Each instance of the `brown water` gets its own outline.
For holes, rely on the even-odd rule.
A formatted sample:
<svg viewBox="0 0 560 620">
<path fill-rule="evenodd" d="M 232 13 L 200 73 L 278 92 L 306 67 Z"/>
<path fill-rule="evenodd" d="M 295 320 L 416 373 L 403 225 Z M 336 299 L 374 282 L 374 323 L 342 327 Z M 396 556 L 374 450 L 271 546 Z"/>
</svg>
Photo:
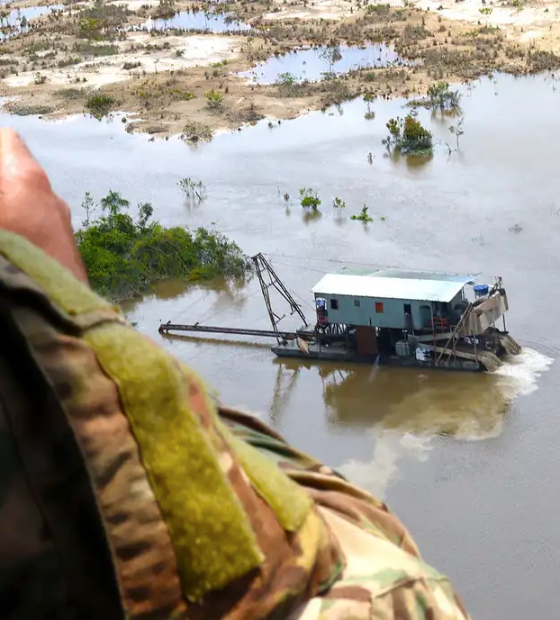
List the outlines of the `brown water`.
<svg viewBox="0 0 560 620">
<path fill-rule="evenodd" d="M 148 143 L 146 137 L 126 135 L 120 123 L 101 124 L 81 119 L 56 124 L 10 117 L 7 121 L 20 129 L 52 175 L 55 188 L 71 201 L 78 225 L 81 200 L 86 189 L 100 197 L 113 188 L 133 201 L 152 201 L 163 224 L 211 225 L 233 238 L 249 253 L 264 252 L 287 285 L 309 304 L 310 289 L 323 272 L 348 261 L 370 265 L 475 272 L 503 276 L 511 304 L 507 327 L 526 349 L 520 359 L 491 376 L 365 367 L 277 363 L 265 343 L 184 338 L 162 339 L 156 331 L 161 320 L 267 328 L 266 314 L 255 280 L 245 290 L 221 285 L 184 287 L 172 282 L 127 309 L 140 329 L 198 370 L 220 393 L 225 401 L 259 413 L 295 444 L 336 467 L 386 500 L 410 527 L 426 559 L 451 576 L 475 618 L 489 620 L 531 617 L 556 619 L 556 593 L 560 562 L 560 465 L 558 401 L 560 370 L 553 362 L 560 350 L 558 311 L 560 300 L 560 180 L 556 152 L 560 139 L 560 95 L 551 76 L 537 78 L 485 80 L 464 91 L 465 121 L 460 153 L 447 154 L 447 147 L 439 146 L 430 162 L 420 166 L 385 159 L 382 144 L 387 118 L 403 111 L 402 102 L 374 102 L 375 120 L 365 120 L 366 104 L 358 100 L 328 114 L 317 113 L 271 128 L 264 124 L 217 138 L 196 150 L 176 141 Z M 288 191 L 293 197 L 302 186 L 317 188 L 323 200 L 323 217 L 306 223 L 296 199 L 287 210 L 281 195 Z M 175 183 L 184 176 L 202 180 L 208 188 L 207 200 L 198 207 L 186 206 Z M 346 200 L 348 214 L 357 213 L 366 201 L 375 220 L 367 229 L 358 222 L 337 219 L 329 204 L 336 195 Z M 431 119 L 426 111 L 420 113 L 440 140 L 453 141 L 447 126 L 458 121 Z"/>
</svg>

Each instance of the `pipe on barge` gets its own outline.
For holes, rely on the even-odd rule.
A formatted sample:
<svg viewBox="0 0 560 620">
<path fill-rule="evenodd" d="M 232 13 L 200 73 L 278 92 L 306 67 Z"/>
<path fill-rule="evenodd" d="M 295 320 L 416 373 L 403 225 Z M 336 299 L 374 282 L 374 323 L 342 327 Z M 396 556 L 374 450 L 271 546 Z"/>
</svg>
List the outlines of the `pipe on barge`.
<svg viewBox="0 0 560 620">
<path fill-rule="evenodd" d="M 161 334 L 168 334 L 171 332 L 188 332 L 211 333 L 254 336 L 263 337 L 268 337 L 287 340 L 294 340 L 297 336 L 295 332 L 289 332 L 273 330 L 266 330 L 222 327 L 208 326 L 204 326 L 196 324 L 192 325 L 178 324 L 168 323 L 159 324 L 158 332 Z"/>
</svg>

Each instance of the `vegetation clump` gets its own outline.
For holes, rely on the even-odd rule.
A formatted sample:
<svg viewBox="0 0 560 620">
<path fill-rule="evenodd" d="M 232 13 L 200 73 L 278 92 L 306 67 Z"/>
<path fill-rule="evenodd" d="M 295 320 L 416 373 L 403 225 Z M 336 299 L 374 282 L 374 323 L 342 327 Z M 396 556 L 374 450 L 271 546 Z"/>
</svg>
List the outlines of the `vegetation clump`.
<svg viewBox="0 0 560 620">
<path fill-rule="evenodd" d="M 153 208 L 150 203 L 138 204 L 138 216 L 136 221 L 127 213 L 130 203 L 117 192 L 110 191 L 97 206 L 88 191 L 82 205 L 87 214 L 83 226 L 75 235 L 79 251 L 84 262 L 92 286 L 95 291 L 118 302 L 150 290 L 151 286 L 158 281 L 167 278 L 182 278 L 190 280 L 209 279 L 219 275 L 225 277 L 244 277 L 250 273 L 250 263 L 238 246 L 221 235 L 200 227 L 193 232 L 181 227 L 165 228 L 152 218 Z M 100 216 L 94 219 L 93 214 L 100 209 Z"/>
<path fill-rule="evenodd" d="M 115 103 L 113 97 L 103 94 L 98 93 L 96 94 L 91 94 L 87 99 L 85 105 L 86 110 L 88 110 L 93 117 L 100 119 L 108 115 L 112 107 Z"/>
<path fill-rule="evenodd" d="M 221 110 L 223 105 L 224 97 L 219 93 L 213 89 L 205 93 L 208 109 L 215 112 Z"/>
<path fill-rule="evenodd" d="M 428 87 L 428 98 L 431 109 L 438 109 L 443 112 L 446 111 L 455 111 L 459 109 L 461 94 L 457 91 L 451 90 L 448 82 L 438 82 Z"/>
<path fill-rule="evenodd" d="M 213 136 L 213 131 L 209 126 L 195 121 L 189 121 L 185 126 L 181 135 L 181 138 L 187 142 L 195 144 L 201 141 L 204 142 L 208 142 L 212 140 Z"/>
<path fill-rule="evenodd" d="M 430 131 L 423 127 L 416 117 L 416 112 L 414 111 L 407 115 L 404 119 L 400 117 L 390 119 L 386 125 L 390 135 L 382 141 L 388 150 L 393 150 L 399 153 L 406 154 L 430 155 L 433 150 L 433 137 Z"/>
<path fill-rule="evenodd" d="M 450 89 L 450 84 L 444 81 L 440 81 L 433 84 L 429 87 L 425 98 L 411 100 L 408 104 L 409 107 L 422 107 L 434 110 L 438 110 L 442 113 L 457 114 L 460 110 L 460 105 L 461 95 L 458 91 Z"/>
<path fill-rule="evenodd" d="M 186 198 L 200 202 L 206 197 L 206 186 L 200 181 L 195 181 L 190 178 L 182 178 L 178 183 L 178 185 L 186 197 Z"/>
<path fill-rule="evenodd" d="M 86 8 L 81 11 L 78 26 L 77 37 L 95 40 L 101 40 L 105 38 L 112 38 L 116 36 L 117 29 L 126 22 L 130 12 L 126 7 L 105 3 L 101 0 L 95 0 L 92 6 Z"/>
<path fill-rule="evenodd" d="M 318 192 L 309 188 L 302 188 L 299 190 L 300 196 L 300 203 L 303 208 L 311 210 L 316 212 L 321 204 L 321 201 L 318 196 Z"/>
<path fill-rule="evenodd" d="M 360 221 L 364 223 L 368 223 L 373 221 L 373 217 L 369 216 L 368 210 L 369 208 L 364 204 L 359 215 L 352 215 L 351 214 L 350 219 L 356 221 Z"/>
</svg>

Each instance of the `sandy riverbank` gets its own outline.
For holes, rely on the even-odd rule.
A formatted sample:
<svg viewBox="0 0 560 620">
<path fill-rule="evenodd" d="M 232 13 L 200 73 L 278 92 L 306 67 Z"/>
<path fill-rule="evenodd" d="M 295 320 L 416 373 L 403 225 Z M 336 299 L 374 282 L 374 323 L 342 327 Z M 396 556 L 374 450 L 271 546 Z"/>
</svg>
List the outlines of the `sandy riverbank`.
<svg viewBox="0 0 560 620">
<path fill-rule="evenodd" d="M 4 31 L 11 36 L 0 45 L 0 95 L 14 97 L 6 106 L 12 113 L 56 117 L 87 111 L 102 115 L 116 109 L 128 112 L 128 130 L 163 135 L 182 133 L 189 139 L 207 138 L 218 128 L 235 128 L 262 118 L 285 119 L 365 93 L 378 97 L 423 95 L 429 84 L 437 80 L 464 81 L 498 69 L 521 74 L 560 67 L 560 59 L 553 52 L 560 49 L 560 25 L 556 24 L 558 9 L 547 0 L 531 5 L 482 4 L 473 0 L 422 0 L 402 6 L 399 0 L 391 0 L 391 5 L 369 5 L 343 0 L 319 0 L 315 2 L 238 2 L 229 6 L 233 16 L 253 29 L 218 33 L 177 30 L 156 31 L 152 20 L 163 13 L 199 9 L 208 5 L 149 0 L 122 0 L 95 4 L 66 4 L 65 9 L 32 19 L 24 32 Z M 271 57 L 304 45 L 363 45 L 369 41 L 383 41 L 414 64 L 360 69 L 319 82 L 258 85 L 237 74 Z M 30 7 L 30 0 L 11 4 L 9 8 Z M 212 28 L 216 18 L 209 13 L 204 28 Z"/>
</svg>

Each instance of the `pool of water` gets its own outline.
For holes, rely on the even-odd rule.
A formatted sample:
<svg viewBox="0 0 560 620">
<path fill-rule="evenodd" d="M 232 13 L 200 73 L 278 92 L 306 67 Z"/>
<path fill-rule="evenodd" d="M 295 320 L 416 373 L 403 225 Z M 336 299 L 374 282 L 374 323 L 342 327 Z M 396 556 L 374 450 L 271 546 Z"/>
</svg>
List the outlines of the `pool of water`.
<svg viewBox="0 0 560 620">
<path fill-rule="evenodd" d="M 195 30 L 199 31 L 202 30 L 214 33 L 218 33 L 242 31 L 247 31 L 252 28 L 248 25 L 233 19 L 226 14 L 206 13 L 202 11 L 182 11 L 175 14 L 172 18 L 166 19 L 151 19 L 145 22 L 141 27 L 148 30 Z"/>
<path fill-rule="evenodd" d="M 560 342 L 558 311 L 560 304 L 560 179 L 555 148 L 560 140 L 558 81 L 549 76 L 523 77 L 498 76 L 461 88 L 464 128 L 458 151 L 449 152 L 445 144 L 456 147 L 450 128 L 459 121 L 421 109 L 418 117 L 433 133 L 437 144 L 432 160 L 422 163 L 385 157 L 386 121 L 407 111 L 404 100 L 371 102 L 375 118 L 366 120 L 367 104 L 361 99 L 269 128 L 266 121 L 245 130 L 218 136 L 210 143 L 193 148 L 176 139 L 149 143 L 149 136 L 127 135 L 119 119 L 107 124 L 80 117 L 58 122 L 0 115 L 0 122 L 18 129 L 50 175 L 54 188 L 70 203 L 76 228 L 84 217 L 80 205 L 88 189 L 98 199 L 115 189 L 134 204 L 150 201 L 161 224 L 216 228 L 238 243 L 249 254 L 263 252 L 310 319 L 313 313 L 311 288 L 327 271 L 338 270 L 344 264 L 482 273 L 481 277 L 503 276 L 509 300 L 508 328 L 526 349 L 522 356 L 493 374 L 473 374 L 326 364 L 278 363 L 265 342 L 238 338 L 162 338 L 156 330 L 163 321 L 261 328 L 268 328 L 266 309 L 256 280 L 244 287 L 218 282 L 188 286 L 178 282 L 163 283 L 150 295 L 124 307 L 141 330 L 198 371 L 218 391 L 223 401 L 257 413 L 296 445 L 336 467 L 389 503 L 411 530 L 425 558 L 453 579 L 474 620 L 494 620 L 531 617 L 556 620 L 557 575 L 560 570 L 559 486 L 556 475 L 560 468 L 558 399 Z M 296 197 L 303 186 L 319 191 L 322 218 L 307 222 Z M 177 183 L 186 175 L 207 185 L 207 197 L 199 206 L 186 203 Z M 348 219 L 366 203 L 374 220 L 368 227 Z M 337 195 L 347 203 L 343 214 L 337 214 L 331 205 Z M 286 310 L 273 299 L 274 308 L 281 316 Z M 293 327 L 288 318 L 280 326 Z"/>
<path fill-rule="evenodd" d="M 47 6 L 40 6 L 12 9 L 5 18 L 3 24 L 4 27 L 9 26 L 3 30 L 0 28 L 0 40 L 4 40 L 8 38 L 27 31 L 29 29 L 27 22 L 31 20 L 48 14 L 55 11 L 63 10 L 65 5 L 51 5 Z"/>
<path fill-rule="evenodd" d="M 245 77 L 256 83 L 265 84 L 275 83 L 284 75 L 288 74 L 297 81 L 314 81 L 319 80 L 330 74 L 343 74 L 355 69 L 364 68 L 378 68 L 393 65 L 404 65 L 405 61 L 395 52 L 385 45 L 381 44 L 372 44 L 364 47 L 352 46 L 340 46 L 336 48 L 321 46 L 296 50 L 281 56 L 272 57 L 248 71 L 239 73 L 240 77 Z"/>
</svg>

